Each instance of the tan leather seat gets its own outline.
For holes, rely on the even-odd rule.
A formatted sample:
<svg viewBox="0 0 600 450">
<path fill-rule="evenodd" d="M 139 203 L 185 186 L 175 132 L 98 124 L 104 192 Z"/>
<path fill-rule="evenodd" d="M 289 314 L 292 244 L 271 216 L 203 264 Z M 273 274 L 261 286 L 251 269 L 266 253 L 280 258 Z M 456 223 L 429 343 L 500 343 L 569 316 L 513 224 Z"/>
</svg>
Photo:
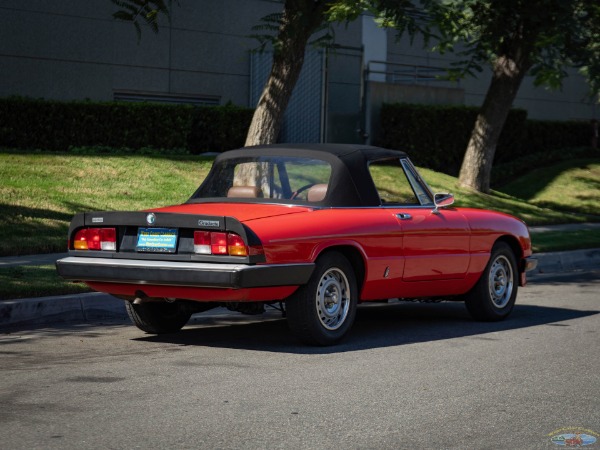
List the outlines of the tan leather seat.
<svg viewBox="0 0 600 450">
<path fill-rule="evenodd" d="M 228 190 L 227 197 L 230 198 L 262 198 L 263 196 L 262 192 L 259 187 L 255 186 L 233 186 Z"/>
<path fill-rule="evenodd" d="M 324 200 L 326 196 L 327 192 L 328 184 L 316 184 L 310 188 L 307 194 L 307 202 L 319 202 Z"/>
</svg>

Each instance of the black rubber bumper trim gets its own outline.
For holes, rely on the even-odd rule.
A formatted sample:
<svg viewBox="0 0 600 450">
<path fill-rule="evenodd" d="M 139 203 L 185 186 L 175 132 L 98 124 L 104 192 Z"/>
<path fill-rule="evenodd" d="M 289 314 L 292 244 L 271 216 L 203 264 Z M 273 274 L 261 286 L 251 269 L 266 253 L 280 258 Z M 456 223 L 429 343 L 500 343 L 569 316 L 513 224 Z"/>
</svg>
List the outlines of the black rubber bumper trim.
<svg viewBox="0 0 600 450">
<path fill-rule="evenodd" d="M 533 270 L 537 267 L 538 263 L 538 262 L 537 258 L 529 257 L 527 257 L 522 259 L 522 272 L 525 272 Z"/>
<path fill-rule="evenodd" d="M 56 262 L 57 270 L 60 276 L 68 280 L 79 281 L 106 282 L 146 285 L 144 284 L 182 286 L 229 288 L 237 289 L 246 288 L 285 286 L 295 286 L 307 283 L 314 269 L 314 263 L 265 265 L 195 263 L 187 263 L 163 261 L 119 260 L 106 258 L 67 257 Z"/>
</svg>

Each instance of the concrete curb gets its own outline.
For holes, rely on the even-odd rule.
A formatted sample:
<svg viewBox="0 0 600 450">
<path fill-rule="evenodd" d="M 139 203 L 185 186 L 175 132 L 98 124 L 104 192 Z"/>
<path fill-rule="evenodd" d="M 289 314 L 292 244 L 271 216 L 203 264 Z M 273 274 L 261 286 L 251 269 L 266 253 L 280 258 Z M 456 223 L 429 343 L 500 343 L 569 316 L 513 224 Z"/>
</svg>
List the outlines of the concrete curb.
<svg viewBox="0 0 600 450">
<path fill-rule="evenodd" d="M 87 293 L 50 297 L 10 300 L 0 302 L 0 327 L 48 324 L 62 322 L 76 322 L 83 323 L 105 319 L 116 320 L 124 320 L 127 316 L 123 301 L 109 295 L 100 293 Z M 580 270 L 600 270 L 600 248 L 571 251 L 541 253 L 534 255 L 538 260 L 538 267 L 533 271 L 528 273 L 529 279 L 535 279 L 536 275 L 569 272 Z"/>
<path fill-rule="evenodd" d="M 600 269 L 600 247 L 593 249 L 587 249 L 570 251 L 539 253 L 533 256 L 538 259 L 538 267 L 533 271 L 528 273 L 528 275 L 542 274 L 564 272 L 568 272 L 578 270 Z"/>
<path fill-rule="evenodd" d="M 86 322 L 103 319 L 125 319 L 127 315 L 123 301 L 107 294 L 99 293 L 86 293 L 80 294 L 24 299 L 10 300 L 0 302 L 0 327 L 24 324 L 30 324 L 35 325 L 59 322 Z"/>
</svg>

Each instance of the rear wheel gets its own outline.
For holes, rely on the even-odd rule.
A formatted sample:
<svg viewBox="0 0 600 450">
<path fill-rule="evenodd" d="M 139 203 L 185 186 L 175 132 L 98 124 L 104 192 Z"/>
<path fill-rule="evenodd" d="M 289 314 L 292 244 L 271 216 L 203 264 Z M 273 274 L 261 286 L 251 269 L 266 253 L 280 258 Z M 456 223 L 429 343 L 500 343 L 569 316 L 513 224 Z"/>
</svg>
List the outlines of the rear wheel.
<svg viewBox="0 0 600 450">
<path fill-rule="evenodd" d="M 179 331 L 189 320 L 191 316 L 191 311 L 181 302 L 151 302 L 136 304 L 129 302 L 125 303 L 126 309 L 129 316 L 133 323 L 140 329 L 148 333 L 155 334 L 173 333 Z"/>
<path fill-rule="evenodd" d="M 497 242 L 492 250 L 490 259 L 480 279 L 470 292 L 466 296 L 465 301 L 467 309 L 474 319 L 486 321 L 497 321 L 506 318 L 511 312 L 514 306 L 518 287 L 518 273 L 516 259 L 511 247 L 503 242 Z"/>
<path fill-rule="evenodd" d="M 289 327 L 296 336 L 304 342 L 313 345 L 330 345 L 334 344 L 343 338 L 352 326 L 355 317 L 358 293 L 356 278 L 352 266 L 342 254 L 337 252 L 330 252 L 323 255 L 317 260 L 315 270 L 308 283 L 297 290 L 295 294 L 286 301 L 286 310 Z"/>
</svg>

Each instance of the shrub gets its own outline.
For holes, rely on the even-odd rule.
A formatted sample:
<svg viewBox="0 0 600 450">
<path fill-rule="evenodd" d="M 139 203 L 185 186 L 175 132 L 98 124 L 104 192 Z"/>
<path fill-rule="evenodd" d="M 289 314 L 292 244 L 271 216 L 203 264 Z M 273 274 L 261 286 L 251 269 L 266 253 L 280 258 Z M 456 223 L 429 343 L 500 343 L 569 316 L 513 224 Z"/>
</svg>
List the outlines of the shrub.
<svg viewBox="0 0 600 450">
<path fill-rule="evenodd" d="M 237 107 L 232 105 L 228 105 L 221 107 L 211 107 L 197 108 L 194 113 L 194 117 L 190 134 L 188 140 L 188 148 L 194 153 L 200 153 L 206 151 L 213 151 L 220 152 L 231 149 L 242 147 L 244 144 L 254 111 L 253 109 Z"/>
<path fill-rule="evenodd" d="M 478 108 L 463 106 L 440 106 L 405 104 L 383 104 L 381 114 L 381 122 L 383 133 L 380 146 L 404 150 L 410 153 L 412 159 L 417 164 L 452 175 L 457 175 L 478 113 Z M 500 138 L 495 160 L 509 160 L 522 151 L 522 143 L 526 135 L 525 124 L 527 113 L 523 110 L 511 110 L 504 130 Z"/>
<path fill-rule="evenodd" d="M 526 142 L 528 147 L 525 152 L 538 152 L 544 150 L 551 150 L 563 148 L 590 146 L 592 133 L 591 126 L 588 122 L 578 121 L 549 121 L 529 120 L 526 124 L 527 137 Z"/>
<path fill-rule="evenodd" d="M 182 149 L 198 153 L 202 151 L 221 151 L 242 146 L 253 110 L 233 106 L 197 107 L 186 105 L 167 105 L 151 103 L 105 102 L 78 101 L 66 102 L 11 97 L 0 100 L 0 146 L 24 149 L 44 149 L 54 151 L 66 151 L 70 148 L 100 146 L 116 148 L 128 148 L 134 151 L 144 148 L 169 149 Z"/>
</svg>

